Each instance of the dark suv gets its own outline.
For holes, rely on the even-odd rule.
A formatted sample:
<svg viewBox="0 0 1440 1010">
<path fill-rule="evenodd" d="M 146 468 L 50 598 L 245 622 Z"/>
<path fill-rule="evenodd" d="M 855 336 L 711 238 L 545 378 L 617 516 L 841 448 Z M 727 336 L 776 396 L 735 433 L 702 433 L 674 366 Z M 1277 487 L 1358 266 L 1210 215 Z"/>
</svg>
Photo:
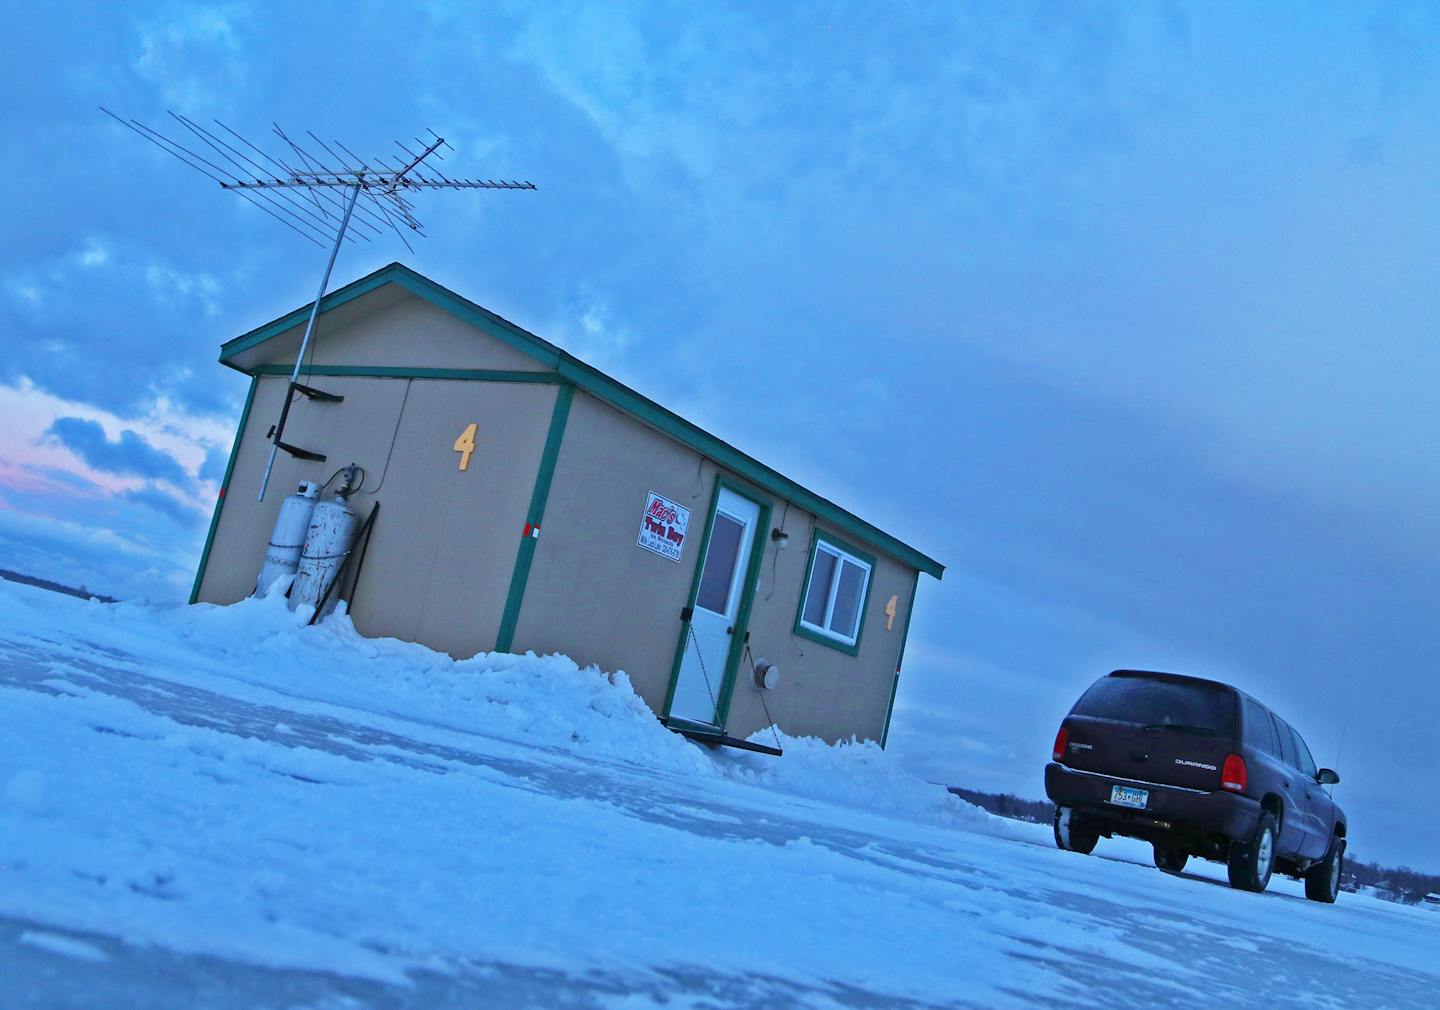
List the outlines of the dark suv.
<svg viewBox="0 0 1440 1010">
<path fill-rule="evenodd" d="M 1166 673 L 1120 670 L 1099 679 L 1077 701 L 1059 729 L 1045 776 L 1046 793 L 1056 806 L 1054 829 L 1058 847 L 1089 854 L 1100 837 L 1127 836 L 1152 842 L 1157 867 L 1178 874 L 1192 855 L 1227 863 L 1231 886 L 1259 892 L 1265 890 L 1274 869 L 1303 881 L 1308 899 L 1335 902 L 1347 838 L 1346 816 L 1322 787 L 1340 781 L 1334 770 L 1318 769 L 1301 735 L 1261 703 L 1233 687 L 1210 680 Z"/>
</svg>

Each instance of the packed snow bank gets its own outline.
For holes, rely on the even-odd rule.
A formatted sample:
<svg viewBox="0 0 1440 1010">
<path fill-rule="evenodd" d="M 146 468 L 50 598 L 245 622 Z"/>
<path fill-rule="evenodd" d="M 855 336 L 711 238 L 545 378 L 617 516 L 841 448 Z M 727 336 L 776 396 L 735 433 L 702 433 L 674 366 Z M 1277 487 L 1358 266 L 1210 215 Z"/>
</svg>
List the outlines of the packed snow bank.
<svg viewBox="0 0 1440 1010">
<path fill-rule="evenodd" d="M 144 658 L 144 673 L 235 695 L 235 683 L 276 692 L 289 700 L 302 699 L 469 732 L 478 732 L 569 749 L 583 748 L 589 755 L 682 772 L 707 771 L 710 765 L 701 752 L 661 726 L 622 670 L 608 675 L 593 666 L 582 668 L 568 657 L 484 653 L 458 661 L 420 645 L 394 639 L 361 637 L 342 611 L 311 627 L 308 608 L 290 611 L 281 597 L 250 598 L 229 606 L 206 605 L 162 607 L 144 603 L 103 604 L 62 598 L 6 583 L 0 591 L 0 636 L 24 641 L 30 628 L 55 624 L 55 608 L 65 608 L 83 626 L 85 642 L 43 641 L 50 652 L 58 646 L 79 658 L 94 645 Z"/>
<path fill-rule="evenodd" d="M 749 782 L 773 791 L 917 821 L 966 828 L 1011 838 L 1033 838 L 1048 834 L 1035 826 L 997 817 L 947 791 L 945 786 L 929 782 L 910 773 L 875 742 L 850 740 L 831 745 L 814 737 L 794 737 L 767 729 L 753 734 L 751 741 L 770 744 L 777 735 L 784 757 L 778 758 L 737 750 L 716 754 L 717 765 L 732 779 Z"/>
<path fill-rule="evenodd" d="M 1010 837 L 1031 836 L 1030 826 L 997 818 L 908 772 L 875 743 L 850 741 L 831 746 L 815 738 L 780 735 L 783 758 L 726 749 L 708 750 L 665 729 L 634 689 L 625 671 L 607 674 L 559 655 L 484 653 L 460 661 L 415 643 L 362 637 L 342 611 L 311 627 L 308 608 L 290 611 L 281 597 L 251 598 L 229 606 L 160 607 L 145 603 L 104 604 L 60 599 L 7 584 L 0 592 L 0 635 L 23 637 L 25 628 L 52 622 L 54 607 L 70 609 L 83 618 L 87 643 L 145 657 L 145 674 L 216 689 L 216 679 L 247 686 L 281 693 L 289 703 L 303 699 L 454 729 L 516 739 L 681 774 L 718 775 L 775 792 L 923 822 L 967 828 Z M 768 729 L 753 738 L 768 743 L 772 738 Z"/>
</svg>

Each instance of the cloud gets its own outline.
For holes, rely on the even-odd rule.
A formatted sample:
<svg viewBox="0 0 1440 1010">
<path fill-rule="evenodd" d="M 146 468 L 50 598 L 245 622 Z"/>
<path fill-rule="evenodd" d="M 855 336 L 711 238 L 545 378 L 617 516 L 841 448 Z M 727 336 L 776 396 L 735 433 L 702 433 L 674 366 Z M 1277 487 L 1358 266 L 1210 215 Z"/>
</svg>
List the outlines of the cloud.
<svg viewBox="0 0 1440 1010">
<path fill-rule="evenodd" d="M 192 299 L 198 303 L 208 316 L 216 316 L 219 311 L 217 299 L 220 287 L 215 278 L 207 273 L 182 271 L 160 263 L 153 263 L 145 268 L 144 279 L 158 302 L 172 305 L 186 302 Z"/>
<path fill-rule="evenodd" d="M 212 448 L 207 451 L 205 458 L 198 475 L 200 480 L 218 483 L 222 480 L 230 457 L 229 452 L 216 448 Z"/>
<path fill-rule="evenodd" d="M 75 256 L 75 261 L 81 268 L 92 269 L 107 265 L 111 259 L 111 250 L 109 244 L 97 237 L 88 238 L 85 245 Z"/>
<path fill-rule="evenodd" d="M 122 496 L 77 497 L 72 494 L 18 489 L 0 499 L 0 566 L 74 585 L 84 584 L 96 591 L 122 598 L 183 599 L 190 585 L 203 534 L 203 522 L 178 521 L 154 508 L 131 508 Z"/>
<path fill-rule="evenodd" d="M 98 422 L 77 417 L 59 417 L 46 430 L 44 437 L 67 447 L 93 469 L 121 476 L 132 476 L 168 482 L 182 489 L 191 487 L 194 481 L 174 456 L 155 447 L 130 428 L 121 431 L 118 441 L 112 442 L 107 438 L 104 427 Z"/>
<path fill-rule="evenodd" d="M 245 9 L 235 5 L 186 5 L 170 5 L 155 16 L 136 23 L 139 50 L 131 65 L 136 74 L 156 88 L 165 102 L 183 111 L 203 109 L 212 112 L 231 104 L 245 81 L 248 66 L 245 35 L 239 26 Z"/>
<path fill-rule="evenodd" d="M 123 499 L 149 508 L 180 525 L 187 528 L 197 528 L 204 518 L 204 513 L 192 505 L 187 505 L 176 497 L 153 484 L 147 484 L 144 488 L 127 490 L 122 495 Z"/>
</svg>

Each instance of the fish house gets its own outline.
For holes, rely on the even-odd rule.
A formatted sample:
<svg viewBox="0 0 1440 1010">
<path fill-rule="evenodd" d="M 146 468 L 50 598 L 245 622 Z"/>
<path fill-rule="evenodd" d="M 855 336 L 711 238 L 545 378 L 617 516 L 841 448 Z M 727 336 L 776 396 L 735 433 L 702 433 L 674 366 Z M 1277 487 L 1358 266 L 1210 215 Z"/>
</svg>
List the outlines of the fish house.
<svg viewBox="0 0 1440 1010">
<path fill-rule="evenodd" d="M 353 461 L 359 468 L 344 500 L 360 526 L 321 600 L 346 599 L 359 632 L 418 642 L 461 658 L 483 651 L 565 653 L 579 662 L 628 673 L 636 690 L 670 728 L 694 737 L 735 745 L 773 722 L 792 735 L 886 740 L 919 574 L 942 577 L 939 563 L 551 344 L 397 263 L 325 296 L 297 391 L 289 383 L 310 308 L 306 306 L 222 345 L 220 361 L 250 377 L 250 387 L 195 581 L 191 602 L 232 603 L 254 593 L 287 496 L 305 481 L 320 484 Z M 265 501 L 256 501 L 275 421 L 287 396 L 293 401 Z"/>
</svg>

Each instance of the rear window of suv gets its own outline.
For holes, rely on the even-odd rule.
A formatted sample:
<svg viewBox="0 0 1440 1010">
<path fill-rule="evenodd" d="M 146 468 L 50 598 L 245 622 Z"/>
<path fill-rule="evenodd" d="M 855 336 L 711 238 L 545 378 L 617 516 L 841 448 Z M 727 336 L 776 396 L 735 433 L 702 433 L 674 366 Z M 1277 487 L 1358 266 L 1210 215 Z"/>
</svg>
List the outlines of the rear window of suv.
<svg viewBox="0 0 1440 1010">
<path fill-rule="evenodd" d="M 1237 696 L 1223 687 L 1146 677 L 1110 675 L 1101 679 L 1089 688 L 1071 710 L 1074 715 L 1145 725 L 1185 727 L 1226 737 L 1234 735 Z"/>
</svg>

